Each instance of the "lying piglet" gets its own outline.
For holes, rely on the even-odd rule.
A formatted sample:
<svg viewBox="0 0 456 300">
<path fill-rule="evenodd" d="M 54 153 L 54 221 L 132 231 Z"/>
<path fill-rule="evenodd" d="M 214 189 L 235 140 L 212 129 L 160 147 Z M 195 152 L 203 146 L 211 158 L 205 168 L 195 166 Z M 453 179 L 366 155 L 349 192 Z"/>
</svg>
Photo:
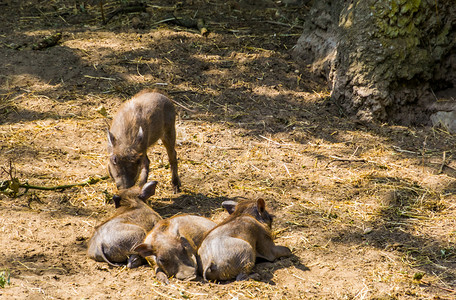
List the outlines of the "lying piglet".
<svg viewBox="0 0 456 300">
<path fill-rule="evenodd" d="M 144 257 L 152 256 L 157 266 L 156 271 L 157 278 L 164 283 L 169 283 L 168 278 L 173 276 L 182 280 L 191 280 L 196 278 L 198 267 L 196 255 L 197 247 L 201 244 L 204 234 L 216 226 L 215 223 L 203 217 L 192 215 L 178 215 L 158 222 L 151 232 L 146 237 L 143 244 L 138 245 L 134 250 Z"/>
<path fill-rule="evenodd" d="M 126 263 L 128 268 L 134 268 L 144 263 L 144 260 L 132 250 L 136 246 L 144 240 L 146 233 L 152 229 L 156 223 L 162 219 L 156 212 L 147 205 L 144 201 L 154 194 L 157 183 L 156 180 L 145 184 L 142 188 L 136 187 L 125 189 L 120 191 L 120 196 L 114 196 L 113 198 L 117 210 L 114 216 L 98 226 L 97 226 L 93 235 L 88 242 L 88 249 L 87 253 L 89 257 L 97 261 L 104 261 L 113 266 L 121 266 Z"/>
<path fill-rule="evenodd" d="M 275 245 L 271 235 L 272 216 L 265 210 L 265 203 L 263 199 L 256 200 L 258 201 L 245 200 L 238 203 L 231 201 L 226 201 L 221 204 L 231 215 L 218 225 L 207 234 L 198 250 L 198 254 L 201 260 L 202 271 L 204 280 L 227 280 L 235 278 L 238 280 L 246 279 L 251 272 L 257 257 L 272 261 L 278 258 L 291 256 L 291 252 L 287 247 Z"/>
</svg>

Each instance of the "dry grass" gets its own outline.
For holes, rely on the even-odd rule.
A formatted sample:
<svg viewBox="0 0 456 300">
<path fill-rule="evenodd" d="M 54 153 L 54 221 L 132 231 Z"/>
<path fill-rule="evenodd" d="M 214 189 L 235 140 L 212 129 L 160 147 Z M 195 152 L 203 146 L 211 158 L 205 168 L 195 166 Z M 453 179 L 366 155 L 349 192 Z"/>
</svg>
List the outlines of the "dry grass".
<svg viewBox="0 0 456 300">
<path fill-rule="evenodd" d="M 16 32 L 9 26 L 2 45 L 28 43 L 59 28 L 65 29 L 61 45 L 39 52 L 24 48 L 17 50 L 4 46 L 0 51 L 9 60 L 0 66 L 0 71 L 7 76 L 0 78 L 0 166 L 7 166 L 12 159 L 21 182 L 44 186 L 83 182 L 92 177 L 105 175 L 106 148 L 105 131 L 109 117 L 123 101 L 144 87 L 159 88 L 175 100 L 178 113 L 178 154 L 183 193 L 173 196 L 166 152 L 161 143 L 150 149 L 151 178 L 160 182 L 151 204 L 164 218 L 179 213 L 196 213 L 220 222 L 226 215 L 219 205 L 227 199 L 264 197 L 276 216 L 274 228 L 277 243 L 290 247 L 296 256 L 273 263 L 261 262 L 255 268 L 262 281 L 231 282 L 222 284 L 180 281 L 173 279 L 167 287 L 156 281 L 151 268 L 145 266 L 135 270 L 116 269 L 88 260 L 85 254 L 86 241 L 95 226 L 114 210 L 105 200 L 116 190 L 111 180 L 58 192 L 34 191 L 15 199 L 0 195 L 0 243 L 4 245 L 0 268 L 11 270 L 11 285 L 0 290 L 2 297 L 72 298 L 233 299 L 269 298 L 274 299 L 366 299 L 453 298 L 455 294 L 456 233 L 455 224 L 456 163 L 452 159 L 456 137 L 438 128 L 414 128 L 377 124 L 359 124 L 346 117 L 329 99 L 327 88 L 290 57 L 288 52 L 301 32 L 294 22 L 307 11 L 280 5 L 237 9 L 235 3 L 197 1 L 179 8 L 163 1 L 150 6 L 146 30 L 131 29 L 131 18 L 140 14 L 121 15 L 104 27 L 99 24 L 99 10 L 88 6 L 89 15 L 80 14 L 75 26 L 69 26 L 71 13 L 61 18 L 44 4 L 36 15 L 27 4 L 23 4 L 24 15 L 15 21 Z M 203 38 L 197 30 L 156 22 L 165 19 L 170 11 L 193 16 L 198 9 L 212 33 Z M 70 1 L 52 1 L 63 12 L 73 12 Z M 107 1 L 107 12 L 118 4 L 114 1 Z M 292 26 L 268 23 L 263 21 L 286 23 Z M 91 27 L 80 27 L 84 21 Z"/>
</svg>

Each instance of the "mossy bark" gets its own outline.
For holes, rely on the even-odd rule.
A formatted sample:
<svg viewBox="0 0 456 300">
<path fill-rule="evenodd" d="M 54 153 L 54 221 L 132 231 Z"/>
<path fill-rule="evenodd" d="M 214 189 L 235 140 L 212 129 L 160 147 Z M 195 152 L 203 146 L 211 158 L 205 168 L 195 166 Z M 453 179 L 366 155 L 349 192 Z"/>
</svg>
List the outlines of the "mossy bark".
<svg viewBox="0 0 456 300">
<path fill-rule="evenodd" d="M 296 54 L 310 64 L 315 72 L 319 72 L 326 76 L 331 87 L 331 96 L 334 101 L 338 101 L 348 112 L 356 114 L 359 119 L 400 122 L 415 125 L 429 120 L 429 111 L 432 106 L 430 102 L 435 101 L 434 92 L 456 86 L 456 0 L 358 0 L 349 2 L 341 1 L 316 1 L 309 14 L 306 29 L 299 40 L 295 50 Z"/>
</svg>

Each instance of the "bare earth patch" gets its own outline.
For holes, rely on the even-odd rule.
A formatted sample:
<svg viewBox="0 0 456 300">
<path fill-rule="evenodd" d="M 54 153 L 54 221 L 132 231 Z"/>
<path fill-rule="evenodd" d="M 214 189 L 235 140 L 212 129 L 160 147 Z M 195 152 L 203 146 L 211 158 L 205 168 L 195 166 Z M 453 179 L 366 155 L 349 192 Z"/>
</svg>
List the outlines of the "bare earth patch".
<svg viewBox="0 0 456 300">
<path fill-rule="evenodd" d="M 143 88 L 157 88 L 175 100 L 178 113 L 178 156 L 183 193 L 173 196 L 166 152 L 161 143 L 150 149 L 151 169 L 150 179 L 160 181 L 150 205 L 164 217 L 185 213 L 199 214 L 220 222 L 226 215 L 219 205 L 226 199 L 263 197 L 276 216 L 273 226 L 277 244 L 288 246 L 295 256 L 271 263 L 259 262 L 255 268 L 262 280 L 221 283 L 184 282 L 173 279 L 167 287 L 155 279 L 153 269 L 147 265 L 133 270 L 112 267 L 86 258 L 86 244 L 96 225 L 115 210 L 105 199 L 116 190 L 112 180 L 103 180 L 95 184 L 58 191 L 30 191 L 14 199 L 0 193 L 0 279 L 10 274 L 10 283 L 0 290 L 0 296 L 6 299 L 136 299 L 266 299 L 453 299 L 456 295 L 456 162 L 454 158 L 456 137 L 438 128 L 410 128 L 381 124 L 362 124 L 345 115 L 329 98 L 326 86 L 290 57 L 290 51 L 300 35 L 299 25 L 307 12 L 305 6 L 295 7 L 268 1 L 186 1 L 175 6 L 173 1 L 151 1 L 145 11 L 116 15 L 104 26 L 97 6 L 76 9 L 74 1 L 4 1 L 0 3 L 0 88 L 0 165 L 7 170 L 12 160 L 20 181 L 39 186 L 51 186 L 81 182 L 106 175 L 106 124 L 121 103 Z M 174 14 L 178 17 L 203 18 L 210 32 L 203 37 L 198 29 L 161 22 Z M 41 50 L 32 50 L 32 45 L 47 36 L 62 31 L 62 38 L 58 45 Z M 106 1 L 105 10 L 108 14 L 120 6 L 119 1 Z M 2 172 L 0 180 L 9 180 L 8 173 Z M 101 114 L 106 109 L 108 119 Z"/>
</svg>

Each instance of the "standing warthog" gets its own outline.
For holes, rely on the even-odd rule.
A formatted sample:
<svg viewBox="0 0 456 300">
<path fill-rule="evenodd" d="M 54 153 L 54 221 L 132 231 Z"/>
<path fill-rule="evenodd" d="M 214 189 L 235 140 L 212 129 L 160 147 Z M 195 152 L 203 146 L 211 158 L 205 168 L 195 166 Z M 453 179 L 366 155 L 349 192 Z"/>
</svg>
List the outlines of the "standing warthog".
<svg viewBox="0 0 456 300">
<path fill-rule="evenodd" d="M 168 277 L 175 277 L 182 280 L 192 280 L 196 278 L 198 269 L 197 248 L 203 240 L 204 234 L 216 226 L 217 224 L 206 218 L 193 215 L 179 215 L 168 219 L 165 219 L 157 223 L 153 229 L 146 237 L 143 243 L 136 247 L 134 250 L 144 257 L 148 256 L 152 256 L 156 264 L 156 275 L 158 279 L 164 283 L 169 283 Z"/>
<path fill-rule="evenodd" d="M 149 172 L 149 160 L 147 156 L 147 149 L 159 140 L 160 138 L 167 151 L 172 175 L 172 182 L 175 194 L 180 191 L 180 180 L 178 174 L 177 155 L 175 149 L 176 132 L 175 131 L 175 111 L 173 103 L 165 96 L 161 94 L 147 90 L 140 92 L 127 102 L 123 103 L 113 118 L 111 126 L 108 132 L 108 151 L 110 156 L 108 164 L 109 173 L 114 180 L 118 189 L 124 189 L 133 186 L 139 180 L 139 186 L 145 185 Z"/>
<path fill-rule="evenodd" d="M 154 210 L 147 205 L 144 201 L 154 194 L 157 183 L 156 180 L 145 184 L 141 189 L 137 187 L 121 190 L 118 196 L 113 197 L 116 208 L 116 214 L 95 228 L 95 232 L 88 242 L 88 249 L 87 253 L 89 257 L 97 261 L 104 261 L 113 266 L 120 266 L 127 263 L 127 267 L 132 268 L 137 267 L 145 262 L 138 254 L 133 251 L 133 248 L 138 245 L 144 240 L 146 233 L 152 229 L 156 223 L 162 219 Z"/>
<path fill-rule="evenodd" d="M 198 250 L 198 254 L 201 260 L 202 271 L 204 280 L 227 280 L 235 278 L 239 280 L 247 279 L 254 266 L 256 257 L 262 258 L 269 261 L 273 261 L 278 258 L 288 256 L 292 254 L 288 247 L 274 245 L 271 234 L 272 216 L 265 210 L 265 203 L 263 199 L 258 199 L 257 201 L 245 200 L 238 203 L 231 201 L 226 201 L 221 204 L 231 215 L 209 232 L 207 234 Z"/>
</svg>

